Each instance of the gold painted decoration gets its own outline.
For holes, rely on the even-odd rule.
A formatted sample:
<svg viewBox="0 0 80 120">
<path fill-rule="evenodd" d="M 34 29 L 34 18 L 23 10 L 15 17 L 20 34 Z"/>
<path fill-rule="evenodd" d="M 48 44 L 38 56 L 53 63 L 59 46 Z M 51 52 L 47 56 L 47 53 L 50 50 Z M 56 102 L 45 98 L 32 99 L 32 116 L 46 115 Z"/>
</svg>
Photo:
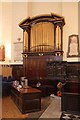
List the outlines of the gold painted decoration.
<svg viewBox="0 0 80 120">
<path fill-rule="evenodd" d="M 28 51 L 28 34 L 25 30 L 23 34 L 24 36 L 24 46 L 23 51 L 25 51 L 23 52 Z"/>
<path fill-rule="evenodd" d="M 56 48 L 57 50 L 61 49 L 61 30 L 59 26 L 57 26 L 56 29 Z"/>
</svg>

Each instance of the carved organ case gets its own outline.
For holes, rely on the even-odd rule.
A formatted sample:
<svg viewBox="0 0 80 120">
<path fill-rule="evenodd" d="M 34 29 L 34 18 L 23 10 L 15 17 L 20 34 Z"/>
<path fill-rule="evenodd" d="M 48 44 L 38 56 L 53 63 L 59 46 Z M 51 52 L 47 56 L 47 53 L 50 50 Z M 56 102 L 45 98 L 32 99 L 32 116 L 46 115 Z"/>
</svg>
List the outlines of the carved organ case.
<svg viewBox="0 0 80 120">
<path fill-rule="evenodd" d="M 24 70 L 24 74 L 27 78 L 31 80 L 34 79 L 41 80 L 46 78 L 46 68 L 47 62 L 52 61 L 62 61 L 63 57 L 63 26 L 65 25 L 64 18 L 61 16 L 51 13 L 52 14 L 42 15 L 36 16 L 31 18 L 29 17 L 21 22 L 20 21 L 19 28 L 20 26 L 23 30 L 23 60 Z"/>
</svg>

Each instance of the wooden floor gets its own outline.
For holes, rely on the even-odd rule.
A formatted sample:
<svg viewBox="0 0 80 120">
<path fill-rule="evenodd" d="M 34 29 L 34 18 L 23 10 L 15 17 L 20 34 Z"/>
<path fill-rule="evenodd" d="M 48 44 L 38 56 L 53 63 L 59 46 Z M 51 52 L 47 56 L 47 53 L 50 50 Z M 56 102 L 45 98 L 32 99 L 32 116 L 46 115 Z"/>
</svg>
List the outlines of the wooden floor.
<svg viewBox="0 0 80 120">
<path fill-rule="evenodd" d="M 28 114 L 21 114 L 21 113 L 15 104 L 12 100 L 10 96 L 6 97 L 5 96 L 2 100 L 2 118 L 27 118 Z"/>
<path fill-rule="evenodd" d="M 41 117 L 41 115 L 47 107 L 48 107 L 52 100 L 51 101 L 50 97 L 46 97 L 41 99 L 41 111 L 37 112 L 33 112 L 28 114 L 22 114 L 17 107 L 13 101 L 9 95 L 8 97 L 4 97 L 2 100 L 2 118 L 34 118 L 32 117 L 36 118 L 34 117 L 39 118 L 40 115 Z"/>
</svg>

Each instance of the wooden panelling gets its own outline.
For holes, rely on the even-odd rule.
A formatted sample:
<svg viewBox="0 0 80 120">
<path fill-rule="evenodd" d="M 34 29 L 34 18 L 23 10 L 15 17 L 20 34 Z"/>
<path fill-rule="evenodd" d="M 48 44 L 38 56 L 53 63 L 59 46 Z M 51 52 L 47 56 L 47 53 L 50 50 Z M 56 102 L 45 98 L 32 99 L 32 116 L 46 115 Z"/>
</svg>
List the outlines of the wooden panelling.
<svg viewBox="0 0 80 120">
<path fill-rule="evenodd" d="M 26 61 L 26 77 L 29 79 L 41 79 L 45 77 L 45 65 L 46 63 L 44 57 L 40 56 L 39 57 L 37 56 L 31 56 L 27 58 Z"/>
<path fill-rule="evenodd" d="M 24 74 L 23 65 L 12 65 L 12 76 L 13 76 L 15 80 L 20 80 L 20 77 L 24 76 Z"/>
<path fill-rule="evenodd" d="M 19 109 L 23 114 L 25 113 L 37 111 L 41 110 L 41 91 L 30 87 L 26 88 L 27 89 L 21 88 L 19 91 L 16 86 L 11 85 L 11 96 L 13 100 Z"/>
<path fill-rule="evenodd" d="M 61 105 L 62 111 L 68 111 L 78 113 L 80 113 L 80 101 L 79 103 L 80 99 L 80 62 L 71 62 L 67 64 L 67 77 L 66 82 L 62 89 L 62 94 Z"/>
<path fill-rule="evenodd" d="M 30 86 L 35 87 L 41 90 L 42 90 L 43 97 L 44 96 L 52 94 L 57 94 L 57 84 L 59 81 L 63 81 L 61 82 L 65 81 L 66 77 L 66 62 L 58 61 L 54 61 L 54 56 L 52 54 L 50 55 L 45 54 L 41 55 L 38 54 L 40 53 L 35 54 L 34 52 L 34 54 L 30 53 L 32 54 L 29 53 L 27 57 L 28 58 L 24 58 L 24 64 L 25 74 L 28 80 Z M 37 85 L 40 84 L 39 86 Z"/>
</svg>

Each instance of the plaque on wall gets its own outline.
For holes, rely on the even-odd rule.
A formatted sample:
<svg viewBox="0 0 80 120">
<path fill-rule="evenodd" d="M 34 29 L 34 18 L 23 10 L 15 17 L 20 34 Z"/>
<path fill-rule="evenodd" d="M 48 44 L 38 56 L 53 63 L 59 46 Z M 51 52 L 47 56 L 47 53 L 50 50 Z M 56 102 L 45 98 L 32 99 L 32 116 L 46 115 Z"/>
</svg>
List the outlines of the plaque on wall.
<svg viewBox="0 0 80 120">
<path fill-rule="evenodd" d="M 23 60 L 22 56 L 23 48 L 23 42 L 15 42 L 14 45 L 14 62 L 20 61 L 19 62 Z"/>
<path fill-rule="evenodd" d="M 5 49 L 4 45 L 0 45 L 0 61 L 5 61 Z"/>
<path fill-rule="evenodd" d="M 69 36 L 68 45 L 68 50 L 67 57 L 78 57 L 79 55 L 79 36 L 74 34 Z"/>
</svg>

